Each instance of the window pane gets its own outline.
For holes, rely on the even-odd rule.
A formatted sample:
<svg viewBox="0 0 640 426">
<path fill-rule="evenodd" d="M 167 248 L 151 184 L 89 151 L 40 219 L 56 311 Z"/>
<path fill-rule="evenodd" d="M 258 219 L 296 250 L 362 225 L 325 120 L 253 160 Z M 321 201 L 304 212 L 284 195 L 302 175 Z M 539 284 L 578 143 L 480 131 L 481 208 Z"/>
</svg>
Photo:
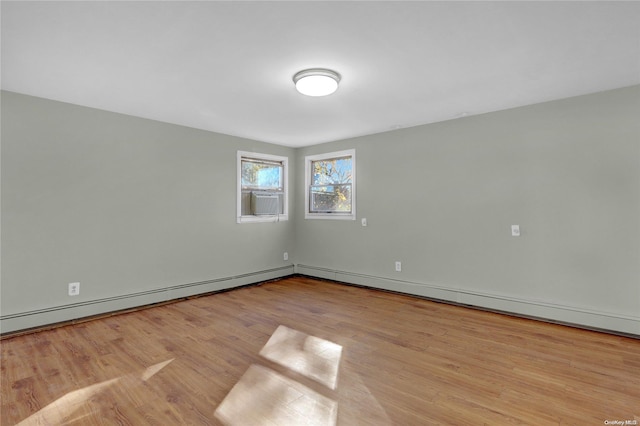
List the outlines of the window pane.
<svg viewBox="0 0 640 426">
<path fill-rule="evenodd" d="M 335 219 L 354 220 L 356 211 L 356 164 L 355 149 L 309 156 L 305 156 L 305 178 L 306 190 L 305 199 L 306 203 L 305 210 L 305 219 Z"/>
<path fill-rule="evenodd" d="M 279 190 L 283 190 L 283 168 L 282 164 L 247 160 L 242 160 L 242 181 L 241 183 L 243 188 L 253 188 Z"/>
<path fill-rule="evenodd" d="M 351 184 L 335 184 L 333 185 L 315 185 L 311 186 L 310 208 L 310 212 L 320 213 L 322 212 L 351 213 Z"/>
<path fill-rule="evenodd" d="M 352 181 L 352 157 L 335 158 L 326 160 L 314 161 L 312 163 L 312 185 L 342 184 L 351 183 Z"/>
</svg>

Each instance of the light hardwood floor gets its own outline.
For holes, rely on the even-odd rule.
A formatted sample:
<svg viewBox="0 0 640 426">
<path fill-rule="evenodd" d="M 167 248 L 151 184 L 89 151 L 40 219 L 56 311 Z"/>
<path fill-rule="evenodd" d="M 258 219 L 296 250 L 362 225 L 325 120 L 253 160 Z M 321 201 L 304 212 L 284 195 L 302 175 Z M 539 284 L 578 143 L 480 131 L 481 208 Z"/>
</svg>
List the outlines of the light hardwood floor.
<svg viewBox="0 0 640 426">
<path fill-rule="evenodd" d="M 449 425 L 510 424 L 551 425 L 603 425 L 607 421 L 640 421 L 640 340 L 588 331 L 428 301 L 407 296 L 298 277 L 291 278 L 3 340 L 1 344 L 1 424 L 136 425 L 253 425 L 269 419 L 269 424 L 410 425 L 445 424 Z"/>
</svg>

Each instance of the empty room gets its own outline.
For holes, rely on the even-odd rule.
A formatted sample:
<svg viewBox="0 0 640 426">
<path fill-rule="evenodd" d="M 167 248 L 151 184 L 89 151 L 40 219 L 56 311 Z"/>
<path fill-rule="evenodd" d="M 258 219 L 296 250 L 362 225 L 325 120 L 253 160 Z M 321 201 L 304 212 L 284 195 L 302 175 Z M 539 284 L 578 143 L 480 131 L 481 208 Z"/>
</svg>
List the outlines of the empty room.
<svg viewBox="0 0 640 426">
<path fill-rule="evenodd" d="M 640 416 L 640 2 L 271 1 L 1 1 L 0 424 L 5 425 L 545 425 L 638 425 Z"/>
</svg>

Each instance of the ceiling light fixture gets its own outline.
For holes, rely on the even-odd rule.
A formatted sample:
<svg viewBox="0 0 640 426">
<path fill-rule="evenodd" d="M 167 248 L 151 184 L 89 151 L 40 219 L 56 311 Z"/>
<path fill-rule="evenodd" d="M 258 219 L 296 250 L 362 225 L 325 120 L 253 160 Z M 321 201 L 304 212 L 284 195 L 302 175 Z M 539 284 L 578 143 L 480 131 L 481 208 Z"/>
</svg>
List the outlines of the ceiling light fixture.
<svg viewBox="0 0 640 426">
<path fill-rule="evenodd" d="M 304 95 L 317 97 L 330 95 L 336 91 L 341 77 L 337 72 L 326 69 L 308 69 L 299 72 L 294 75 L 293 78 L 297 90 Z"/>
</svg>

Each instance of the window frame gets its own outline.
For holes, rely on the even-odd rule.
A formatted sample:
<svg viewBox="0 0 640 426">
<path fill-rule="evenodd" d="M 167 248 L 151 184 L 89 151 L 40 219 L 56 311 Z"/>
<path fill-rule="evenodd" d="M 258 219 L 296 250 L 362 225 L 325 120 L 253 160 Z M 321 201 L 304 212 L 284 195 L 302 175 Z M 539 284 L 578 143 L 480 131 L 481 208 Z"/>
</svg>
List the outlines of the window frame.
<svg viewBox="0 0 640 426">
<path fill-rule="evenodd" d="M 271 222 L 286 221 L 289 219 L 288 210 L 288 194 L 289 190 L 288 171 L 288 157 L 268 154 L 244 151 L 237 151 L 237 215 L 237 223 L 248 223 Z M 262 216 L 252 215 L 242 215 L 242 161 L 245 159 L 250 160 L 281 163 L 283 167 L 283 187 L 282 191 L 283 197 L 283 213 L 276 215 L 266 215 Z M 264 192 L 271 192 L 265 188 Z"/>
<path fill-rule="evenodd" d="M 305 156 L 305 219 L 318 219 L 341 220 L 356 220 L 356 153 L 355 149 L 351 149 L 341 151 Z M 350 157 L 352 166 L 351 170 L 352 174 L 351 191 L 351 212 L 347 213 L 341 212 L 310 212 L 310 193 L 312 184 L 311 167 L 312 163 L 316 161 L 322 161 L 336 159 Z"/>
</svg>

